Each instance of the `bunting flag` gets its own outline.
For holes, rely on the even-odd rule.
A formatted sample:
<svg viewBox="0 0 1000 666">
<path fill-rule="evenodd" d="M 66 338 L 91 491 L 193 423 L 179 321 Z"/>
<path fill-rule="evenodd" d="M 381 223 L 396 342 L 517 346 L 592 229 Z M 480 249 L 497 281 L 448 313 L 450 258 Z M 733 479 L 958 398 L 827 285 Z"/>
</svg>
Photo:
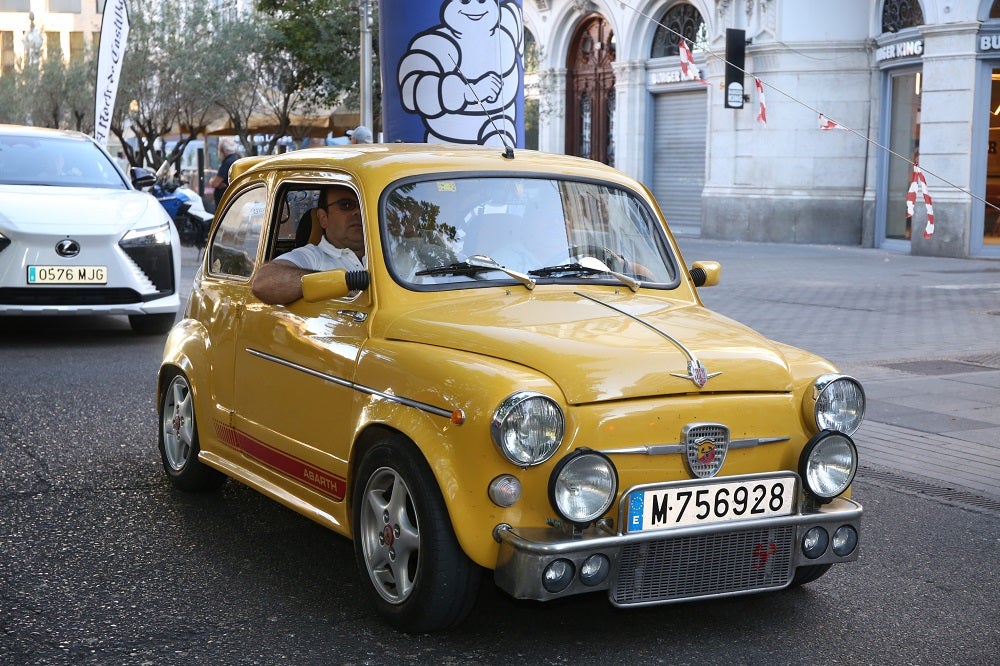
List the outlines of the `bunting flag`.
<svg viewBox="0 0 1000 666">
<path fill-rule="evenodd" d="M 819 126 L 821 130 L 845 130 L 848 129 L 844 127 L 822 114 L 819 114 Z"/>
<path fill-rule="evenodd" d="M 111 121 L 114 109 L 130 25 L 126 0 L 108 0 L 105 5 L 102 19 L 97 66 L 95 105 L 95 125 L 94 138 L 103 146 L 107 147 Z"/>
<path fill-rule="evenodd" d="M 907 219 L 912 218 L 914 211 L 918 189 L 922 195 L 926 207 L 927 217 L 927 223 L 923 235 L 924 239 L 928 239 L 934 234 L 934 218 L 932 200 L 927 184 L 926 179 L 921 169 L 914 163 L 912 181 L 906 197 Z"/>
<path fill-rule="evenodd" d="M 679 42 L 679 48 L 680 62 L 682 73 L 682 78 L 686 80 L 696 80 L 707 86 L 710 84 L 700 76 L 692 54 L 685 39 L 681 38 Z"/>
<path fill-rule="evenodd" d="M 759 106 L 759 111 L 756 117 L 757 121 L 765 125 L 767 124 L 766 109 L 763 85 L 759 78 L 755 77 L 754 80 L 756 89 L 758 94 Z"/>
</svg>

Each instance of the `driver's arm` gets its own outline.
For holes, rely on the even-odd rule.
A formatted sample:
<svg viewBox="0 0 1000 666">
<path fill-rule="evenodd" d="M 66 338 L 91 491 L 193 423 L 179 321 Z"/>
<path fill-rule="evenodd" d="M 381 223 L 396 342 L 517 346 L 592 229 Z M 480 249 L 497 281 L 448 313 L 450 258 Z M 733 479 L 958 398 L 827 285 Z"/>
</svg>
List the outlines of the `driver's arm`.
<svg viewBox="0 0 1000 666">
<path fill-rule="evenodd" d="M 287 304 L 302 297 L 301 276 L 315 272 L 314 271 L 301 268 L 289 262 L 278 259 L 265 264 L 261 266 L 254 277 L 252 284 L 252 293 L 262 301 L 269 304 Z"/>
</svg>

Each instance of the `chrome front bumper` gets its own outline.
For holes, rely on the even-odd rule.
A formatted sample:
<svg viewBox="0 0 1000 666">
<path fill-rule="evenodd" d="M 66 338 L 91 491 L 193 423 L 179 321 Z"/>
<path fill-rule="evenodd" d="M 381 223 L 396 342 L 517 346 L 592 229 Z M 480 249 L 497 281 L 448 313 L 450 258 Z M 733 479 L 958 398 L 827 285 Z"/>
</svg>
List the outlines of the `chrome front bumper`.
<svg viewBox="0 0 1000 666">
<path fill-rule="evenodd" d="M 812 512 L 787 516 L 623 534 L 595 527 L 574 534 L 555 528 L 514 528 L 501 524 L 494 533 L 500 544 L 495 576 L 496 585 L 516 598 L 544 600 L 606 589 L 614 606 L 653 605 L 782 589 L 790 584 L 798 567 L 856 561 L 860 545 L 846 556 L 837 556 L 830 547 L 820 556 L 811 560 L 802 553 L 802 539 L 812 527 L 823 527 L 831 536 L 840 526 L 851 525 L 859 534 L 863 507 L 853 500 L 838 498 Z M 607 557 L 611 564 L 609 576 L 599 584 L 585 585 L 577 575 L 565 590 L 554 594 L 543 587 L 544 569 L 557 558 L 571 561 L 578 575 L 585 560 L 598 553 Z"/>
</svg>

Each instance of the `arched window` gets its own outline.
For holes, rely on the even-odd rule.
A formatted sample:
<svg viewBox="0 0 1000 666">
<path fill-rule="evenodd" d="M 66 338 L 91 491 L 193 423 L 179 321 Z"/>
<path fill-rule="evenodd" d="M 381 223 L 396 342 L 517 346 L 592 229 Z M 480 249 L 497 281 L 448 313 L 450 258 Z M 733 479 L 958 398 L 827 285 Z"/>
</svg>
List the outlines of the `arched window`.
<svg viewBox="0 0 1000 666">
<path fill-rule="evenodd" d="M 1000 18 L 1000 0 L 995 0 L 992 5 L 988 18 Z"/>
<path fill-rule="evenodd" d="M 661 18 L 653 39 L 650 57 L 655 58 L 679 55 L 679 34 L 693 44 L 693 50 L 704 50 L 707 46 L 707 27 L 699 11 L 692 5 L 685 3 L 679 3 L 669 8 Z"/>
<path fill-rule="evenodd" d="M 924 21 L 921 7 L 918 0 L 885 0 L 882 15 L 882 32 L 895 33 L 902 29 L 922 25 Z"/>
</svg>

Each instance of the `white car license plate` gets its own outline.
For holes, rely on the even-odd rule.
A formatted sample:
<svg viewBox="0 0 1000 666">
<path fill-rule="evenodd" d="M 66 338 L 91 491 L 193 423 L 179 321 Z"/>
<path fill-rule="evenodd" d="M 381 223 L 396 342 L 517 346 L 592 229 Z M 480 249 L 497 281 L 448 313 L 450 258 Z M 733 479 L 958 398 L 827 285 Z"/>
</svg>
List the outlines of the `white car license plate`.
<svg viewBox="0 0 1000 666">
<path fill-rule="evenodd" d="M 46 266 L 32 265 L 27 267 L 27 278 L 28 284 L 107 284 L 107 266 Z"/>
<path fill-rule="evenodd" d="M 794 511 L 797 478 L 793 475 L 770 476 L 736 481 L 694 482 L 642 488 L 631 491 L 628 499 L 627 532 L 650 531 L 677 527 L 788 515 Z"/>
</svg>

